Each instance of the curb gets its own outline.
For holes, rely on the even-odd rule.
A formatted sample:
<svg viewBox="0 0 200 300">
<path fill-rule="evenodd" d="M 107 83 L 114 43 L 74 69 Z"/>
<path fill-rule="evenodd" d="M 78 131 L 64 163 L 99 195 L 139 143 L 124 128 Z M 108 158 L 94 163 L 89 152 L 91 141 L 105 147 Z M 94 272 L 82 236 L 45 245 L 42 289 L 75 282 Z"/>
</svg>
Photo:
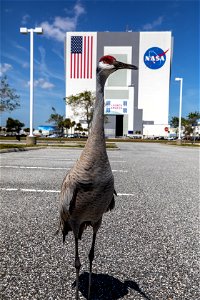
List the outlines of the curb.
<svg viewBox="0 0 200 300">
<path fill-rule="evenodd" d="M 83 147 L 66 147 L 64 146 L 62 147 L 50 145 L 46 145 L 48 146 L 33 147 L 21 148 L 14 148 L 2 149 L 0 150 L 0 154 L 3 153 L 20 152 L 32 150 L 45 149 L 45 148 L 60 149 L 77 150 L 82 150 L 85 148 Z M 116 148 L 108 148 L 105 150 L 109 151 L 113 151 L 120 150 L 120 148 L 118 147 Z"/>
<path fill-rule="evenodd" d="M 0 152 L 1 153 L 17 152 L 19 152 L 33 150 L 43 149 L 47 147 L 42 146 L 44 147 L 34 147 L 20 148 L 15 148 L 1 149 Z"/>
</svg>

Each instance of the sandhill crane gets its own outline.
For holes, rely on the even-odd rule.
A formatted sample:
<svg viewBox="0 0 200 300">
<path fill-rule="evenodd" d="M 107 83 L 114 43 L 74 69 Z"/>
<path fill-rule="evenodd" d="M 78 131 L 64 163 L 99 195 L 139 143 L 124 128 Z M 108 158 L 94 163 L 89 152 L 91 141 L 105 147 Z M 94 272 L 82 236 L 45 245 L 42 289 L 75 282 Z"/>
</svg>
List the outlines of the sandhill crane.
<svg viewBox="0 0 200 300">
<path fill-rule="evenodd" d="M 88 299 L 90 298 L 90 294 L 92 267 L 92 262 L 94 258 L 94 251 L 96 235 L 102 221 L 102 217 L 105 212 L 114 208 L 114 194 L 116 194 L 114 187 L 114 180 L 107 154 L 104 132 L 104 87 L 106 80 L 110 74 L 120 69 L 132 69 L 137 70 L 136 66 L 117 61 L 114 57 L 108 55 L 102 57 L 99 61 L 97 69 L 96 84 L 96 99 L 94 109 L 93 119 L 89 136 L 85 146 L 80 157 L 64 179 L 62 185 L 61 192 L 60 225 L 63 235 L 63 243 L 65 240 L 65 236 L 72 230 L 75 238 L 75 257 L 76 279 L 76 299 L 80 298 L 78 297 L 79 272 L 81 265 L 78 252 L 78 240 L 81 239 L 82 234 L 86 227 L 90 225 L 93 229 L 93 234 L 92 245 L 89 254 L 90 267 L 89 278 Z"/>
</svg>

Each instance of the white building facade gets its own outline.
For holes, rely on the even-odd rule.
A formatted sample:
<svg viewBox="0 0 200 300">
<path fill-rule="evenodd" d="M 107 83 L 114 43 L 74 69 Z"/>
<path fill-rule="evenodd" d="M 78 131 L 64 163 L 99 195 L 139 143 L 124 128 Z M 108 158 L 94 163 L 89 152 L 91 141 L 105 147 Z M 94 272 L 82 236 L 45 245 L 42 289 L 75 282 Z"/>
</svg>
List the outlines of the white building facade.
<svg viewBox="0 0 200 300">
<path fill-rule="evenodd" d="M 66 35 L 65 50 L 66 90 L 66 97 L 86 91 L 96 92 L 96 69 L 99 58 L 105 55 L 112 55 L 118 60 L 138 66 L 138 71 L 121 70 L 111 75 L 106 82 L 105 91 L 105 112 L 108 120 L 105 125 L 105 135 L 112 137 L 130 135 L 137 133 L 141 133 L 145 136 L 163 136 L 167 135 L 169 103 L 169 90 L 172 49 L 172 37 L 171 32 L 68 32 Z M 66 104 L 66 117 L 74 120 L 77 122 L 82 121 L 75 116 L 70 107 Z"/>
</svg>

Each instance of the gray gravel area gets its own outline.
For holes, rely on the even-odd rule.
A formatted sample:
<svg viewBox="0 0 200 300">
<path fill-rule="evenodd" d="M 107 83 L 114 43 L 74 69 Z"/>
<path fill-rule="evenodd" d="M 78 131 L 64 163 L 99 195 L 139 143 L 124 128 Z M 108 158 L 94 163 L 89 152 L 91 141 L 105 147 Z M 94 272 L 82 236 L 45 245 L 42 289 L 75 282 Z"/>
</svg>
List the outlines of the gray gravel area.
<svg viewBox="0 0 200 300">
<path fill-rule="evenodd" d="M 120 151 L 108 151 L 115 179 L 116 190 L 120 194 L 116 199 L 116 206 L 114 210 L 104 215 L 102 226 L 98 233 L 93 267 L 92 290 L 92 300 L 143 299 L 156 300 L 195 300 L 200 299 L 199 288 L 199 231 L 198 227 L 199 219 L 199 149 L 154 144 L 136 143 L 119 143 Z M 41 149 L 36 151 L 31 151 L 1 154 L 1 299 L 54 300 L 74 299 L 75 294 L 74 243 L 73 235 L 69 234 L 63 246 L 61 234 L 55 235 L 58 223 L 59 190 L 67 168 L 71 167 L 80 154 L 81 150 L 63 149 Z M 82 267 L 80 274 L 80 299 L 87 299 L 88 273 L 88 254 L 91 244 L 92 230 L 88 228 L 79 244 Z"/>
</svg>

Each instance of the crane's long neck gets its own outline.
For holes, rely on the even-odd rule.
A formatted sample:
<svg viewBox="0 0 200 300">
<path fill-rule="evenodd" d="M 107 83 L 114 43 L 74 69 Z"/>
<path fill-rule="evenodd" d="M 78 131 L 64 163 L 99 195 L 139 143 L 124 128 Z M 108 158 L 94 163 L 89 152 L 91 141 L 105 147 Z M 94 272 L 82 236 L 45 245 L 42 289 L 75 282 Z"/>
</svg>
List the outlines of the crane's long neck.
<svg viewBox="0 0 200 300">
<path fill-rule="evenodd" d="M 92 123 L 87 143 L 89 145 L 104 147 L 105 145 L 104 126 L 104 88 L 105 82 L 107 78 L 97 73 L 96 88 L 96 98 L 94 107 L 94 111 Z"/>
</svg>

